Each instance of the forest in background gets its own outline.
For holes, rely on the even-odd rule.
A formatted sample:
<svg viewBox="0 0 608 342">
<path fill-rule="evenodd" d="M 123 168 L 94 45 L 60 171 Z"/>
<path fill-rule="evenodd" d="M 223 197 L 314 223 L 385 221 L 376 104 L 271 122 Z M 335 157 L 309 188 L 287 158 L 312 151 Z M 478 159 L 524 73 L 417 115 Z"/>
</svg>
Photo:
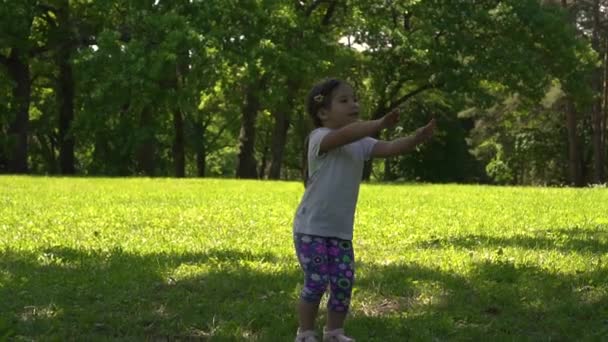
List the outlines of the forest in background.
<svg viewBox="0 0 608 342">
<path fill-rule="evenodd" d="M 409 133 L 435 116 L 439 122 L 435 140 L 406 156 L 373 161 L 366 168 L 364 178 L 380 181 L 402 181 L 581 186 L 606 183 L 606 116 L 608 104 L 607 37 L 608 0 L 480 0 L 460 1 L 438 0 L 95 0 L 0 0 L 0 173 L 102 176 L 194 177 L 226 177 L 293 180 L 301 177 L 303 141 L 312 127 L 304 107 L 307 91 L 318 81 L 332 76 L 347 80 L 357 88 L 365 119 L 376 119 L 396 107 L 403 107 L 400 128 L 380 134 L 385 139 Z"/>
</svg>

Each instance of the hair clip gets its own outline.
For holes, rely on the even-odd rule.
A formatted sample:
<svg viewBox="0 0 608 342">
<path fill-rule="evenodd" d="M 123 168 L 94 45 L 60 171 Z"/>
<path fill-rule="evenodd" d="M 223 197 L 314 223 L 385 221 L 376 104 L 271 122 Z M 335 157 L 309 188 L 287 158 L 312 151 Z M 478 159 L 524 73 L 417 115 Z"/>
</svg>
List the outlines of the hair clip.
<svg viewBox="0 0 608 342">
<path fill-rule="evenodd" d="M 314 95 L 313 99 L 315 102 L 320 103 L 324 100 L 324 96 L 321 94 L 319 94 L 315 96 Z"/>
</svg>

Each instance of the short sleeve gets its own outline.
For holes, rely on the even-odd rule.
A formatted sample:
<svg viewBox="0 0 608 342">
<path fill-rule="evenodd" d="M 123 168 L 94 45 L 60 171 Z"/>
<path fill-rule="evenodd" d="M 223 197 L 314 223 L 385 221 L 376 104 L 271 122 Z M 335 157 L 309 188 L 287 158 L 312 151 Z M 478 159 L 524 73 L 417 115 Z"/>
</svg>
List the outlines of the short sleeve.
<svg viewBox="0 0 608 342">
<path fill-rule="evenodd" d="M 319 154 L 320 148 L 320 144 L 322 140 L 331 130 L 326 128 L 319 128 L 312 131 L 309 136 L 308 149 L 307 159 L 308 161 L 308 174 L 310 178 L 319 170 L 325 159 L 325 155 L 321 156 Z"/>
<path fill-rule="evenodd" d="M 360 142 L 361 150 L 362 148 L 363 159 L 367 161 L 367 160 L 371 159 L 372 152 L 375 145 L 378 141 L 378 140 L 371 137 L 365 137 L 358 142 Z"/>
<path fill-rule="evenodd" d="M 315 158 L 319 156 L 320 146 L 322 140 L 331 130 L 327 128 L 320 128 L 313 130 L 310 134 L 309 139 L 308 152 L 308 156 L 309 160 Z"/>
</svg>

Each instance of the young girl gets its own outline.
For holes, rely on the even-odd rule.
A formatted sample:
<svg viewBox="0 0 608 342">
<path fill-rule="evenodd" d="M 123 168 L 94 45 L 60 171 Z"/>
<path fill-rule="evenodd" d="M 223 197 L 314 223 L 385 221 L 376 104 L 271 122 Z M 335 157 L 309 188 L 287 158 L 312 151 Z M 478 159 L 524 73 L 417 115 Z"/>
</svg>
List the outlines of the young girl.
<svg viewBox="0 0 608 342">
<path fill-rule="evenodd" d="M 432 119 L 427 125 L 416 130 L 413 135 L 389 141 L 380 141 L 369 137 L 383 129 L 394 127 L 399 122 L 399 110 L 394 110 L 377 120 L 359 121 L 359 104 L 353 88 L 345 82 L 337 79 L 329 79 L 315 86 L 309 93 L 307 108 L 316 128 L 310 134 L 307 140 L 307 152 L 305 158 L 305 191 L 294 220 L 294 240 L 296 252 L 305 277 L 298 307 L 299 325 L 296 342 L 317 342 L 314 326 L 320 301 L 329 283 L 330 293 L 326 326 L 323 332 L 323 341 L 355 341 L 344 334 L 343 326 L 349 307 L 355 271 L 352 240 L 355 209 L 364 162 L 373 157 L 387 157 L 406 153 L 432 136 L 436 123 Z"/>
</svg>

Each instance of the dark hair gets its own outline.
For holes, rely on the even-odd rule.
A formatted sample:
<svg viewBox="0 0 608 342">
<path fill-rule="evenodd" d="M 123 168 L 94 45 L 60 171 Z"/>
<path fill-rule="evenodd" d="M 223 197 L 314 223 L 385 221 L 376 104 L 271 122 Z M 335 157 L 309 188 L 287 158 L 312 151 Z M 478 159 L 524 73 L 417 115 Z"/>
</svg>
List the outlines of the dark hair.
<svg viewBox="0 0 608 342">
<path fill-rule="evenodd" d="M 307 111 L 316 129 L 317 128 L 322 127 L 322 122 L 318 115 L 319 110 L 322 108 L 328 109 L 331 105 L 334 90 L 341 84 L 347 84 L 346 82 L 335 78 L 329 78 L 317 83 L 309 92 L 306 105 Z M 307 136 L 304 143 L 303 156 L 303 171 L 302 176 L 304 183 L 305 188 L 308 182 L 308 152 L 309 136 Z"/>
</svg>

